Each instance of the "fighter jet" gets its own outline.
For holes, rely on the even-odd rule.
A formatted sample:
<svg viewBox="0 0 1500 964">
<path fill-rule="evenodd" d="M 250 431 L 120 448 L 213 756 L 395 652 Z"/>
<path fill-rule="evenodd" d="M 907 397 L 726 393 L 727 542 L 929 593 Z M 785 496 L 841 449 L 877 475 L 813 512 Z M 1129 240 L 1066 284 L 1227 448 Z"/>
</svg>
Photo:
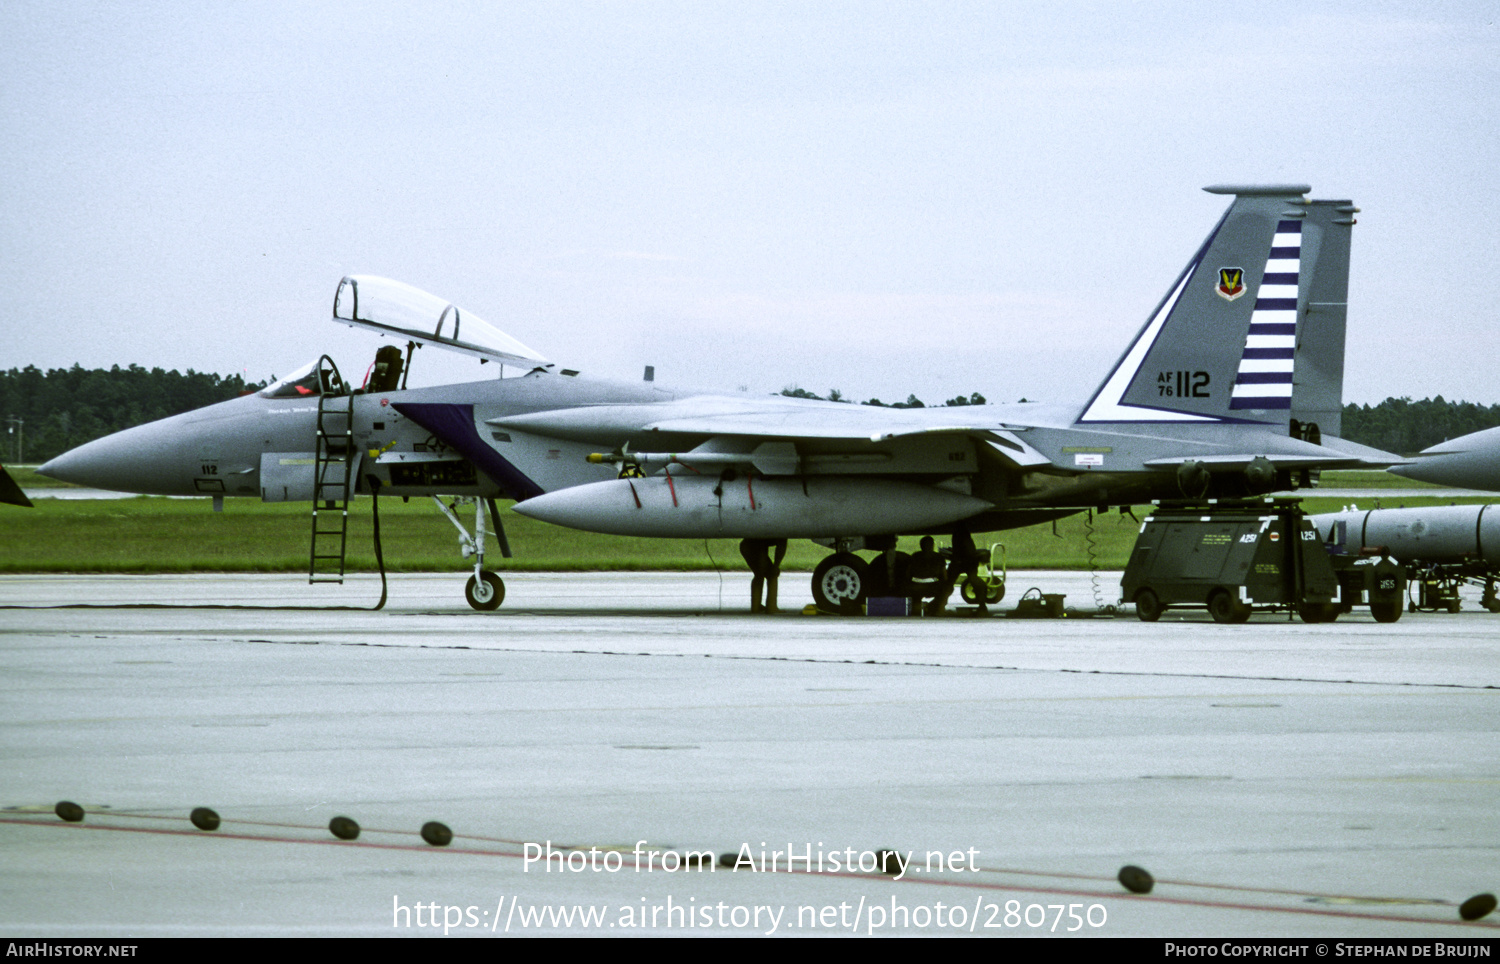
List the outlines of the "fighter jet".
<svg viewBox="0 0 1500 964">
<path fill-rule="evenodd" d="M 1391 467 L 1390 472 L 1414 479 L 1442 485 L 1488 491 L 1500 491 L 1500 428 L 1491 428 L 1440 443 L 1423 451 L 1408 463 Z"/>
<path fill-rule="evenodd" d="M 514 499 L 522 515 L 579 530 L 667 538 L 810 539 L 832 550 L 813 575 L 813 596 L 824 610 L 855 612 L 881 576 L 857 552 L 891 550 L 900 535 L 986 533 L 1159 498 L 1240 496 L 1312 485 L 1323 468 L 1390 465 L 1399 458 L 1339 439 L 1352 204 L 1343 200 L 1309 200 L 1307 185 L 1215 186 L 1204 189 L 1234 199 L 1103 381 L 1080 403 L 899 409 L 598 379 L 559 365 L 445 300 L 385 278 L 346 276 L 336 290 L 332 319 L 406 343 L 381 348 L 363 385 L 351 387 L 326 356 L 256 394 L 125 431 L 81 446 L 42 466 L 45 475 L 90 486 L 154 494 L 204 494 L 314 503 L 309 580 L 343 577 L 343 538 L 336 521 L 355 494 L 431 496 L 459 529 L 474 570 L 465 594 L 474 608 L 493 609 L 503 597 L 503 582 L 485 567 L 485 504 L 502 550 L 509 555 L 493 500 Z M 464 352 L 511 369 L 514 376 L 429 388 L 404 387 L 416 344 Z M 476 532 L 469 534 L 442 495 L 473 500 Z"/>
</svg>

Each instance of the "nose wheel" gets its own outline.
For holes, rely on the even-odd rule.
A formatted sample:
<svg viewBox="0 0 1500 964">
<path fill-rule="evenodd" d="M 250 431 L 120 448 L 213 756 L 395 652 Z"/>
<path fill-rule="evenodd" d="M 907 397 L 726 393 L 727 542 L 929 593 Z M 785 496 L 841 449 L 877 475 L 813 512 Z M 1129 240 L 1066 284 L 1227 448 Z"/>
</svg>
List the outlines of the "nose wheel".
<svg viewBox="0 0 1500 964">
<path fill-rule="evenodd" d="M 465 596 L 468 603 L 473 609 L 481 611 L 491 611 L 500 607 L 504 600 L 505 588 L 502 579 L 492 571 L 482 570 L 476 575 L 469 578 L 465 590 Z"/>
<path fill-rule="evenodd" d="M 480 611 L 492 611 L 500 607 L 505 597 L 504 583 L 495 573 L 484 568 L 486 540 L 485 509 L 487 505 L 503 557 L 510 558 L 511 552 L 493 500 L 470 497 L 456 497 L 452 506 L 444 505 L 441 499 L 434 495 L 433 500 L 438 508 L 456 528 L 459 536 L 461 552 L 465 559 L 473 559 L 473 574 L 467 582 L 465 589 L 466 602 L 474 609 Z M 470 535 L 453 511 L 461 504 L 471 502 L 475 505 L 474 535 Z"/>
</svg>

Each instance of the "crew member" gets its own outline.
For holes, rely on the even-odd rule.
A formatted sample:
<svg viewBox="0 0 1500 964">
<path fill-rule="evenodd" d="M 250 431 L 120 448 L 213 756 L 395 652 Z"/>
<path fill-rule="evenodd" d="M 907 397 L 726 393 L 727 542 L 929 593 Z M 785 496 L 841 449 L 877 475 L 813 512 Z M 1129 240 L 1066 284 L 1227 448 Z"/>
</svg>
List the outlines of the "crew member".
<svg viewBox="0 0 1500 964">
<path fill-rule="evenodd" d="M 951 594 L 954 587 L 962 584 L 962 580 L 973 578 L 978 586 L 978 608 L 981 613 L 987 613 L 987 602 L 988 588 L 978 582 L 978 567 L 984 556 L 977 549 L 971 534 L 966 530 L 959 530 L 953 535 L 951 559 L 947 571 L 947 592 Z"/>
<path fill-rule="evenodd" d="M 921 614 L 923 610 L 923 599 L 932 599 L 931 604 L 926 607 L 926 615 L 937 615 L 943 611 L 951 587 L 945 583 L 945 566 L 943 558 L 934 548 L 934 540 L 930 535 L 921 538 L 919 551 L 911 557 L 908 570 L 913 610 L 913 614 Z"/>
<path fill-rule="evenodd" d="M 751 596 L 751 613 L 777 612 L 777 592 L 780 567 L 787 550 L 787 540 L 752 539 L 748 538 L 740 541 L 740 552 L 752 573 Z M 763 585 L 765 589 L 765 603 L 761 602 Z"/>
</svg>

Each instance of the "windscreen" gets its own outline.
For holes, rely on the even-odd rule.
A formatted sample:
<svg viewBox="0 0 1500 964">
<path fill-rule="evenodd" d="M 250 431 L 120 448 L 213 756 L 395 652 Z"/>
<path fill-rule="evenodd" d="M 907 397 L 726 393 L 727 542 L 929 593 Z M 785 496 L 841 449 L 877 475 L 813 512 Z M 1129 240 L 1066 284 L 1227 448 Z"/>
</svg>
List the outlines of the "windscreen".
<svg viewBox="0 0 1500 964">
<path fill-rule="evenodd" d="M 303 366 L 284 378 L 278 380 L 258 393 L 262 398 L 290 398 L 315 397 L 321 394 L 321 389 L 318 370 L 319 363 L 315 361 Z"/>
</svg>

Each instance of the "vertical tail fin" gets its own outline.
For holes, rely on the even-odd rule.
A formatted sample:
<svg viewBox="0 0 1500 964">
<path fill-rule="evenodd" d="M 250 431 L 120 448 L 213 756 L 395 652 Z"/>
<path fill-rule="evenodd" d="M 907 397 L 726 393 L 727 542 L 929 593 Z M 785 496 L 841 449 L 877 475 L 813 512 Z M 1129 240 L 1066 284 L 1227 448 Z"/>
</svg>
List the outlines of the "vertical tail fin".
<svg viewBox="0 0 1500 964">
<path fill-rule="evenodd" d="M 1345 202 L 1306 201 L 1306 185 L 1210 186 L 1207 192 L 1235 195 L 1233 203 L 1078 418 L 1079 423 L 1120 422 L 1210 423 L 1239 421 L 1287 427 L 1292 418 L 1329 424 L 1341 405 L 1344 323 L 1343 304 L 1347 290 L 1349 205 Z"/>
<path fill-rule="evenodd" d="M 1341 424 L 1351 235 L 1357 209 L 1348 200 L 1308 201 L 1302 234 L 1303 261 L 1292 401 L 1289 417 L 1301 427 L 1299 434 L 1317 442 L 1316 434 L 1340 436 Z"/>
</svg>

